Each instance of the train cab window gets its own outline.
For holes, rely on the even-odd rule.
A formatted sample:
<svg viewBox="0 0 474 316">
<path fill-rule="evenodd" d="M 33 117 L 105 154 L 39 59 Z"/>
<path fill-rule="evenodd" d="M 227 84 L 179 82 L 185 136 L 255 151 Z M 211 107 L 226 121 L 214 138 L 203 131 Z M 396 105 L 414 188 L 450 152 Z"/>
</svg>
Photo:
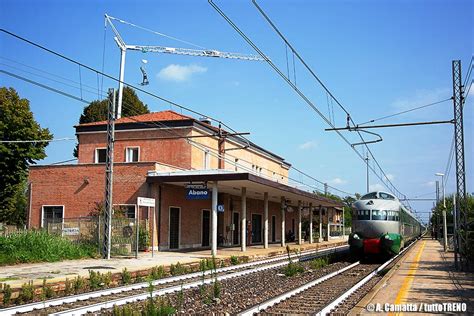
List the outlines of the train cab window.
<svg viewBox="0 0 474 316">
<path fill-rule="evenodd" d="M 390 200 L 395 200 L 395 197 L 389 194 L 381 192 L 379 192 L 379 196 L 381 199 Z"/>
<path fill-rule="evenodd" d="M 357 217 L 358 220 L 370 220 L 370 211 L 368 210 L 358 210 Z"/>
<path fill-rule="evenodd" d="M 372 220 L 382 220 L 386 221 L 387 219 L 387 211 L 381 210 L 372 210 Z"/>
<path fill-rule="evenodd" d="M 378 197 L 377 198 L 377 194 L 376 192 L 372 192 L 370 193 L 369 193 L 361 197 L 361 201 L 362 200 L 377 199 Z"/>
</svg>

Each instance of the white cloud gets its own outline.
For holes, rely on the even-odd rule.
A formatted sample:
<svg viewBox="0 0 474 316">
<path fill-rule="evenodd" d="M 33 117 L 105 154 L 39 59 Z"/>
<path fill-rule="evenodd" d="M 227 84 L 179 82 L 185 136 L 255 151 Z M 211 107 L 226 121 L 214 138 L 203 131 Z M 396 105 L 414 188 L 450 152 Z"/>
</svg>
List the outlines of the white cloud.
<svg viewBox="0 0 474 316">
<path fill-rule="evenodd" d="M 347 184 L 348 182 L 348 181 L 337 177 L 333 179 L 328 181 L 327 182 L 332 185 L 340 185 Z"/>
<path fill-rule="evenodd" d="M 391 174 L 386 174 L 386 178 L 387 176 L 388 180 L 393 181 L 395 179 L 395 175 Z"/>
<path fill-rule="evenodd" d="M 369 191 L 384 191 L 386 190 L 384 186 L 378 183 L 371 185 L 369 185 Z"/>
<path fill-rule="evenodd" d="M 189 80 L 193 74 L 199 73 L 203 73 L 207 71 L 207 68 L 195 64 L 187 65 L 171 64 L 166 67 L 160 70 L 157 76 L 162 79 L 165 80 L 180 82 Z"/>
<path fill-rule="evenodd" d="M 452 95 L 452 91 L 448 88 L 442 88 L 444 89 L 427 90 L 423 89 L 421 90 L 417 90 L 413 96 L 405 98 L 401 98 L 392 103 L 393 108 L 398 111 L 402 111 L 410 109 L 414 107 L 425 105 L 439 101 L 448 98 Z"/>
<path fill-rule="evenodd" d="M 317 143 L 314 141 L 308 141 L 300 145 L 299 146 L 298 148 L 301 150 L 307 150 L 317 147 Z"/>
</svg>

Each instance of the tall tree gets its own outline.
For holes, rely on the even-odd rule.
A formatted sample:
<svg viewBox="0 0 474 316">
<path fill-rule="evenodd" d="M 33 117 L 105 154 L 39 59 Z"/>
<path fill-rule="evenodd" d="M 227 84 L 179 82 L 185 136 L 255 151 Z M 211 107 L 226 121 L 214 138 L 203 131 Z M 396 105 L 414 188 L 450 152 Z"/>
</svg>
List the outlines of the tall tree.
<svg viewBox="0 0 474 316">
<path fill-rule="evenodd" d="M 145 114 L 150 112 L 147 105 L 141 101 L 138 97 L 136 93 L 132 88 L 128 87 L 124 87 L 123 94 L 122 105 L 122 116 L 126 117 L 138 115 Z M 108 104 L 108 100 L 106 99 L 101 101 L 97 100 L 92 102 L 84 108 L 83 112 L 80 117 L 79 124 L 89 123 L 94 122 L 107 120 Z M 74 157 L 78 157 L 78 145 L 76 146 L 73 153 Z M 116 103 L 117 105 L 118 93 L 115 94 Z"/>
<path fill-rule="evenodd" d="M 147 105 L 142 102 L 138 97 L 136 93 L 133 89 L 129 87 L 125 87 L 123 91 L 122 108 L 122 116 L 126 117 L 138 115 L 145 114 L 150 112 Z M 84 108 L 82 115 L 80 117 L 79 122 L 80 124 L 107 120 L 108 103 L 107 99 L 99 101 L 97 100 L 92 102 Z M 118 101 L 118 97 L 116 92 L 115 98 L 116 104 Z"/>
<path fill-rule="evenodd" d="M 1 142 L 0 147 L 0 222 L 19 225 L 24 223 L 26 216 L 26 184 L 29 165 L 37 163 L 34 161 L 46 158 L 45 149 L 49 142 L 32 142 L 10 143 Z M 47 128 L 43 128 L 36 122 L 30 109 L 29 102 L 27 99 L 21 99 L 17 92 L 12 88 L 0 87 L 0 139 L 4 141 L 39 140 L 51 140 L 53 136 Z"/>
</svg>

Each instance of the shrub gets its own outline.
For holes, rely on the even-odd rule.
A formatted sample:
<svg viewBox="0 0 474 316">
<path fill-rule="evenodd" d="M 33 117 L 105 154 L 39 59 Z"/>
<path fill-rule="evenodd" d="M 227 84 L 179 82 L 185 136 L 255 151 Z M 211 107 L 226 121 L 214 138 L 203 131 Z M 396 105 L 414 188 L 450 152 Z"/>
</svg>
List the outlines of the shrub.
<svg viewBox="0 0 474 316">
<path fill-rule="evenodd" d="M 230 261 L 231 265 L 235 265 L 239 264 L 239 258 L 237 256 L 233 255 L 230 257 Z"/>
<path fill-rule="evenodd" d="M 141 226 L 139 226 L 139 236 L 138 238 L 139 248 L 141 251 L 148 250 L 148 249 L 150 245 L 150 240 L 149 233 L 146 228 L 147 227 Z"/>
<path fill-rule="evenodd" d="M 89 270 L 89 286 L 91 290 L 95 290 L 99 288 L 100 287 L 102 282 L 102 278 L 100 272 L 96 272 L 92 270 Z"/>
<path fill-rule="evenodd" d="M 88 243 L 74 243 L 67 239 L 55 234 L 50 234 L 41 230 L 31 230 L 29 231 L 23 231 L 7 236 L 0 236 L 0 265 L 8 265 L 20 263 L 41 262 L 52 262 L 67 259 L 78 259 L 86 257 L 95 257 L 97 248 L 95 245 Z"/>
<path fill-rule="evenodd" d="M 187 269 L 179 262 L 175 265 L 171 264 L 170 267 L 170 272 L 172 276 L 175 276 L 185 274 L 187 273 Z"/>
<path fill-rule="evenodd" d="M 220 298 L 221 290 L 220 282 L 216 279 L 215 278 L 213 285 L 213 294 L 214 298 Z"/>
<path fill-rule="evenodd" d="M 300 263 L 295 263 L 291 262 L 283 268 L 283 272 L 287 277 L 291 277 L 296 275 L 297 274 L 304 272 L 304 268 L 303 267 Z"/>
<path fill-rule="evenodd" d="M 319 269 L 328 265 L 328 257 L 323 257 L 321 258 L 316 258 L 312 260 L 311 260 L 309 264 L 312 269 Z"/>
<path fill-rule="evenodd" d="M 35 291 L 33 284 L 33 281 L 29 281 L 28 283 L 24 283 L 22 286 L 20 294 L 19 293 L 19 298 L 20 302 L 29 302 L 33 300 Z"/>
<path fill-rule="evenodd" d="M 102 282 L 104 286 L 109 287 L 111 285 L 112 281 L 112 274 L 110 271 L 105 274 L 102 274 Z"/>
<path fill-rule="evenodd" d="M 41 296 L 41 299 L 44 300 L 48 299 L 53 297 L 55 293 L 51 286 L 48 284 L 47 283 L 46 278 L 43 279 L 43 280 Z"/>
<path fill-rule="evenodd" d="M 131 282 L 131 278 L 132 280 L 131 273 L 126 269 L 128 268 L 124 268 L 122 271 L 122 283 L 125 284 L 130 284 Z"/>
<path fill-rule="evenodd" d="M 65 284 L 64 293 L 65 295 L 69 295 L 73 292 L 72 285 L 71 281 L 67 278 L 66 277 Z"/>
<path fill-rule="evenodd" d="M 6 284 L 4 284 L 2 289 L 1 290 L 2 294 L 3 292 L 3 305 L 9 305 L 11 301 L 12 291 L 10 285 Z"/>
<path fill-rule="evenodd" d="M 77 294 L 85 288 L 85 282 L 84 278 L 83 278 L 78 275 L 74 280 L 73 285 L 74 293 Z"/>
<path fill-rule="evenodd" d="M 154 280 L 160 279 L 164 277 L 166 273 L 164 267 L 162 266 L 156 266 L 152 268 L 150 276 Z"/>
</svg>

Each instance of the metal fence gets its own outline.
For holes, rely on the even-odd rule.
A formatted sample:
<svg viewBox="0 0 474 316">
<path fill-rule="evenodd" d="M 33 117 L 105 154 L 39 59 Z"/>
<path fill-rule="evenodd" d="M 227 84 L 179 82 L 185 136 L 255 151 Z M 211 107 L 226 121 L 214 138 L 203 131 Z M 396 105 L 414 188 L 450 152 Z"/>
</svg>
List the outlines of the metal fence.
<svg viewBox="0 0 474 316">
<path fill-rule="evenodd" d="M 136 253 L 137 248 L 140 250 L 148 250 L 150 237 L 148 220 L 140 220 L 138 234 L 137 231 L 137 220 L 133 218 L 112 218 L 111 251 L 111 255 L 116 256 L 128 256 Z M 96 244 L 100 253 L 102 249 L 104 226 L 104 217 L 94 216 L 91 217 L 63 218 L 61 222 L 46 222 L 44 229 L 51 233 L 60 235 L 74 242 L 86 242 Z"/>
</svg>

